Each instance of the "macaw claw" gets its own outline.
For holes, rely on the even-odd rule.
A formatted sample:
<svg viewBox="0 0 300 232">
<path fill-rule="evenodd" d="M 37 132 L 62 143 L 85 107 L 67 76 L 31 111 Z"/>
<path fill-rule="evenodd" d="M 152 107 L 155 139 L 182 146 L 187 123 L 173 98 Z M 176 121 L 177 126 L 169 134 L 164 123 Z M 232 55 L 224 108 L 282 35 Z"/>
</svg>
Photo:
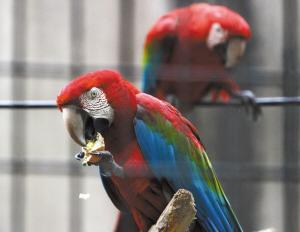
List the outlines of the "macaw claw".
<svg viewBox="0 0 300 232">
<path fill-rule="evenodd" d="M 74 156 L 76 160 L 81 161 L 84 157 L 85 153 L 84 155 L 84 152 L 80 152 L 76 154 L 74 155 L 76 156 Z"/>
<path fill-rule="evenodd" d="M 97 152 L 90 154 L 85 154 L 84 152 L 80 152 L 75 155 L 75 159 L 81 161 L 84 167 L 85 166 L 90 166 L 92 165 L 99 166 L 100 174 L 107 177 L 112 176 L 113 174 L 120 177 L 124 177 L 124 173 L 123 168 L 116 163 L 113 158 L 113 155 L 108 151 L 99 151 L 101 152 Z"/>
<path fill-rule="evenodd" d="M 261 116 L 262 112 L 261 108 L 257 103 L 256 98 L 252 91 L 246 90 L 235 93 L 233 97 L 239 99 L 244 107 L 247 114 L 251 114 L 253 120 L 256 121 Z"/>
<path fill-rule="evenodd" d="M 94 165 L 98 166 L 98 163 L 102 157 L 98 156 L 98 154 L 92 153 L 88 153 L 84 151 L 80 152 L 75 155 L 75 159 L 79 161 L 81 161 L 82 165 L 85 166 L 89 166 Z"/>
</svg>

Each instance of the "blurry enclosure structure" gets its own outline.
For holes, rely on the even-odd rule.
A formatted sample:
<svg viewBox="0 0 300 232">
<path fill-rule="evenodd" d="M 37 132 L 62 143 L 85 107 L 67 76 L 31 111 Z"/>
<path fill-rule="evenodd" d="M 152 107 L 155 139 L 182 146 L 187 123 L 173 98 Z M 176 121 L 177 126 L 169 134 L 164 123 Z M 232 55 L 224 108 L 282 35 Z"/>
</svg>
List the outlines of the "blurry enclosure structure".
<svg viewBox="0 0 300 232">
<path fill-rule="evenodd" d="M 176 0 L 112 0 L 108 1 L 88 0 L 51 1 L 47 0 L 0 0 L 0 100 L 23 100 L 30 99 L 47 100 L 55 99 L 60 88 L 71 78 L 87 71 L 104 68 L 113 68 L 122 72 L 127 78 L 138 86 L 140 85 L 142 48 L 144 37 L 148 29 L 161 14 L 178 6 L 182 6 L 199 1 Z M 1 139 L 0 144 L 0 231 L 10 232 L 61 231 L 83 232 L 90 231 L 112 231 L 116 220 L 117 211 L 108 198 L 100 182 L 97 168 L 85 168 L 73 159 L 73 154 L 79 150 L 70 140 L 64 128 L 60 113 L 55 110 L 11 110 L 1 109 L 0 114 Z M 251 231 L 269 227 L 275 228 L 279 231 L 300 231 L 299 182 L 299 107 L 270 107 L 263 109 L 263 117 L 255 123 L 245 117 L 245 113 L 231 108 L 199 108 L 189 115 L 200 130 L 200 134 L 232 205 L 245 231 Z M 207 1 L 209 2 L 223 4 L 235 10 L 245 17 L 252 27 L 253 35 L 244 57 L 232 74 L 242 88 L 253 90 L 257 96 L 294 96 L 299 94 L 299 39 L 298 22 L 299 3 L 295 0 L 272 0 L 230 1 Z M 90 193 L 90 198 L 84 201 L 78 198 L 79 193 Z"/>
</svg>

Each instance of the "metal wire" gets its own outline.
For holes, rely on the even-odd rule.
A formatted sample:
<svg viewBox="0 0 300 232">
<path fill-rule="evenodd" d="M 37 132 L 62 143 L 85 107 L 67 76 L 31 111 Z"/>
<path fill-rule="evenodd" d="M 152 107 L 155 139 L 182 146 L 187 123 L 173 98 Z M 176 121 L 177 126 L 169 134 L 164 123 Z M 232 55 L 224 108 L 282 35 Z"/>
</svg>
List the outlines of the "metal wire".
<svg viewBox="0 0 300 232">
<path fill-rule="evenodd" d="M 55 101 L 51 100 L 0 100 L 0 109 L 52 109 L 57 108 Z"/>
<path fill-rule="evenodd" d="M 57 108 L 56 104 L 54 100 L 0 100 L 0 109 L 53 109 Z M 269 106 L 296 106 L 300 105 L 300 96 L 295 96 L 297 97 L 264 97 L 256 98 L 256 101 L 257 105 L 264 107 Z M 197 106 L 208 107 L 238 107 L 243 106 L 242 102 L 235 100 L 231 101 L 227 103 L 219 102 L 204 101 L 198 103 Z"/>
<path fill-rule="evenodd" d="M 224 162 L 214 162 L 214 167 L 222 179 L 230 181 L 234 180 L 263 181 L 282 181 L 292 183 L 296 183 L 300 181 L 300 174 L 298 171 L 299 167 L 297 164 L 284 166 L 274 166 L 254 164 L 241 164 L 237 165 Z M 26 160 L 28 161 L 14 159 L 10 161 L 2 160 L 0 158 L 0 174 L 14 174 L 17 169 L 19 174 L 44 175 L 51 175 L 55 176 L 60 175 L 68 175 L 73 176 L 78 174 L 78 169 L 81 169 L 81 164 L 76 161 L 46 161 L 48 162 L 33 160 Z M 99 178 L 98 172 L 91 171 L 91 169 L 82 169 L 83 175 L 77 175 L 80 177 L 90 176 Z M 290 173 L 289 178 L 285 174 L 286 172 Z"/>
<path fill-rule="evenodd" d="M 295 106 L 300 105 L 300 96 L 296 96 L 294 97 L 261 97 L 255 98 L 256 104 L 263 107 L 270 106 Z M 243 104 L 241 101 L 233 100 L 227 103 L 219 102 L 210 102 L 208 101 L 200 102 L 197 104 L 198 106 L 213 107 L 236 107 L 243 106 Z"/>
</svg>

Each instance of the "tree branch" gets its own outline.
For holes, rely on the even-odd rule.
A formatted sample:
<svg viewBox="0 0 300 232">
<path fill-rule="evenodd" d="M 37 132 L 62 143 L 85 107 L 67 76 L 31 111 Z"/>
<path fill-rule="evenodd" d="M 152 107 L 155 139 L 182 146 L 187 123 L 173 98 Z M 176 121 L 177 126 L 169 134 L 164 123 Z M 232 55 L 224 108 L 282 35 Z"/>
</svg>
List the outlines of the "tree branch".
<svg viewBox="0 0 300 232">
<path fill-rule="evenodd" d="M 184 232 L 189 230 L 190 225 L 194 219 L 196 214 L 195 204 L 193 196 L 190 192 L 184 189 L 179 189 L 175 194 L 157 221 L 157 223 L 150 228 L 149 232 Z"/>
</svg>

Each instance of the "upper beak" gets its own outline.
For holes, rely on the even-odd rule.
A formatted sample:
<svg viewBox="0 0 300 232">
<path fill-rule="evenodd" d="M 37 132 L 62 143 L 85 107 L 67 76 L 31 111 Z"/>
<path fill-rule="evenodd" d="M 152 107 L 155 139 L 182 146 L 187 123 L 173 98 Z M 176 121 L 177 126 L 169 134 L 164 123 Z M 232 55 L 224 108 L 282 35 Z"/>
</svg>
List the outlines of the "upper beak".
<svg viewBox="0 0 300 232">
<path fill-rule="evenodd" d="M 78 108 L 71 106 L 66 106 L 62 108 L 63 118 L 66 127 L 69 133 L 73 140 L 81 146 L 85 146 L 86 145 L 85 134 L 84 122 L 85 122 L 84 116 L 84 112 Z"/>
<path fill-rule="evenodd" d="M 96 138 L 97 132 L 104 136 L 104 134 L 107 130 L 109 126 L 109 121 L 105 118 L 96 118 L 92 117 L 89 113 L 84 110 L 73 105 L 70 105 L 62 107 L 63 119 L 66 127 L 70 135 L 75 142 L 81 146 L 86 146 L 88 140 L 92 140 Z"/>
</svg>

